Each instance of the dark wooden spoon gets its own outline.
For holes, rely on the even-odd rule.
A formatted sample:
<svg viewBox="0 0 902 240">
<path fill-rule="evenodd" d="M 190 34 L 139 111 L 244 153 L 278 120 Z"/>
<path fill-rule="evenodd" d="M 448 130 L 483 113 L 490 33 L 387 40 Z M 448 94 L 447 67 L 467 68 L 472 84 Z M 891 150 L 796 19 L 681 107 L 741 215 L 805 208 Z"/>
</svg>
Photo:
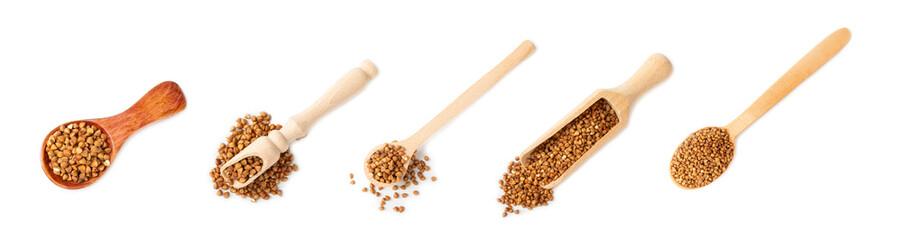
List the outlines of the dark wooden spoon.
<svg viewBox="0 0 902 240">
<path fill-rule="evenodd" d="M 128 138 L 139 129 L 149 124 L 168 117 L 183 110 L 186 106 L 186 99 L 179 85 L 171 81 L 167 81 L 159 84 L 149 91 L 145 95 L 129 108 L 123 112 L 106 118 L 90 119 L 68 122 L 62 125 L 82 122 L 95 126 L 108 135 L 107 141 L 112 148 L 110 155 L 110 166 L 103 170 L 98 176 L 79 183 L 63 180 L 61 176 L 55 175 L 49 165 L 49 159 L 45 150 L 48 139 L 57 128 L 51 131 L 44 139 L 41 149 L 41 164 L 45 174 L 54 184 L 67 189 L 79 189 L 89 186 L 99 179 L 112 165 L 119 150 Z"/>
</svg>

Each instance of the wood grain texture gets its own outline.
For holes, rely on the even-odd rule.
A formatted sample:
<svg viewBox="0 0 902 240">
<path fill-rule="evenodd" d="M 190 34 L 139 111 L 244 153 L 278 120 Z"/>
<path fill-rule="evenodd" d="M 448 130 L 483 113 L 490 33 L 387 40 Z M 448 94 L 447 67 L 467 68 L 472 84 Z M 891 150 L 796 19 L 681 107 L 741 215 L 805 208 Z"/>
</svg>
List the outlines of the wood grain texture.
<svg viewBox="0 0 902 240">
<path fill-rule="evenodd" d="M 799 85 L 840 51 L 849 42 L 851 35 L 850 31 L 846 28 L 840 28 L 824 39 L 812 49 L 783 75 L 740 115 L 725 127 L 734 141 L 738 135 L 773 107 Z"/>
<path fill-rule="evenodd" d="M 288 140 L 297 140 L 306 136 L 311 126 L 324 115 L 342 104 L 358 94 L 369 82 L 377 76 L 378 71 L 374 64 L 368 60 L 364 60 L 359 67 L 351 69 L 334 84 L 317 100 L 313 104 L 303 111 L 291 117 L 285 125 L 282 131 Z"/>
<path fill-rule="evenodd" d="M 182 111 L 186 106 L 186 99 L 179 85 L 171 81 L 167 81 L 157 85 L 149 91 L 133 105 L 123 112 L 106 118 L 90 119 L 68 122 L 62 125 L 84 122 L 97 127 L 109 136 L 107 140 L 109 145 L 113 147 L 110 157 L 110 166 L 101 172 L 99 176 L 80 183 L 65 181 L 59 176 L 53 174 L 49 166 L 49 159 L 44 150 L 48 139 L 56 129 L 50 131 L 44 139 L 41 149 L 41 164 L 46 176 L 56 185 L 68 189 L 78 189 L 86 187 L 92 184 L 102 177 L 112 166 L 115 161 L 117 153 L 129 137 L 144 126 L 168 117 Z"/>
<path fill-rule="evenodd" d="M 401 141 L 401 145 L 405 147 L 412 155 L 413 150 L 418 148 L 424 141 L 430 137 L 484 94 L 516 66 L 532 54 L 536 50 L 534 45 L 531 41 L 527 40 L 521 43 L 515 50 L 453 101 L 429 122 L 407 139 Z"/>
</svg>

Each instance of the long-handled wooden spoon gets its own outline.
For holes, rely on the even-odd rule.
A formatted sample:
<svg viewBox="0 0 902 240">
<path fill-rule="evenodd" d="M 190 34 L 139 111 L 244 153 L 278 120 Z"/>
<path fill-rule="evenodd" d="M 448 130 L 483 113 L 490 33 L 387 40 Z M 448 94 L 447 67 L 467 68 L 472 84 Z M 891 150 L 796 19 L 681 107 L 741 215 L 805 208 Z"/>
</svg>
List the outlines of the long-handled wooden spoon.
<svg viewBox="0 0 902 240">
<path fill-rule="evenodd" d="M 109 160 L 111 165 L 119 150 L 125 142 L 134 132 L 147 125 L 178 113 L 186 107 L 186 99 L 179 85 L 174 82 L 166 81 L 155 86 L 133 105 L 122 113 L 106 118 L 90 119 L 68 122 L 62 125 L 84 123 L 89 124 L 98 128 L 108 136 L 107 140 L 112 149 Z M 86 187 L 94 183 L 107 171 L 109 167 L 100 172 L 99 176 L 90 178 L 86 181 L 78 183 L 64 180 L 58 175 L 54 174 L 49 164 L 49 158 L 45 150 L 50 136 L 56 129 L 46 135 L 41 148 L 41 163 L 46 176 L 55 184 L 66 189 L 78 189 Z"/>
<path fill-rule="evenodd" d="M 437 131 L 474 102 L 517 65 L 534 52 L 535 48 L 532 42 L 527 40 L 523 42 L 510 54 L 501 62 L 464 92 L 429 122 L 414 134 L 408 138 L 399 142 L 390 143 L 394 145 L 399 145 L 405 149 L 405 157 L 412 159 L 413 154 L 419 146 Z M 386 183 L 376 180 L 372 172 L 365 170 L 369 167 L 364 160 L 364 171 L 368 180 L 375 185 L 381 187 L 389 187 L 398 182 L 400 178 L 390 183 Z M 387 144 L 380 144 L 367 154 L 367 160 L 376 151 L 383 148 Z M 407 169 L 410 163 L 409 159 L 403 165 L 403 169 Z"/>
<path fill-rule="evenodd" d="M 580 156 L 569 156 L 579 158 L 569 166 L 565 172 L 553 180 L 541 186 L 549 190 L 558 185 L 584 162 L 624 128 L 629 118 L 630 107 L 643 93 L 667 79 L 670 75 L 673 68 L 668 58 L 661 54 L 653 54 L 644 63 L 627 81 L 612 89 L 602 89 L 596 90 L 587 98 L 522 152 L 519 157 L 527 165 L 531 160 L 530 155 L 538 146 L 547 140 L 594 104 L 603 99 L 609 103 L 616 114 L 619 121 L 588 150 Z"/>
<path fill-rule="evenodd" d="M 687 137 L 673 155 L 670 166 L 672 180 L 680 187 L 688 189 L 700 188 L 709 184 L 718 178 L 726 169 L 732 161 L 734 145 L 737 136 L 776 104 L 842 49 L 850 39 L 850 30 L 843 28 L 834 32 L 818 44 L 793 66 L 775 83 L 739 116 L 725 127 L 708 127 L 697 131 Z"/>
<path fill-rule="evenodd" d="M 379 73 L 377 69 L 370 60 L 365 60 L 360 67 L 353 68 L 340 79 L 323 95 L 306 110 L 291 117 L 281 130 L 271 130 L 267 136 L 259 137 L 220 167 L 220 176 L 227 176 L 226 169 L 230 166 L 242 160 L 252 156 L 260 157 L 263 162 L 262 168 L 243 182 L 233 181 L 231 187 L 236 188 L 242 188 L 251 183 L 278 161 L 281 153 L 288 150 L 290 143 L 306 136 L 311 126 L 320 118 L 328 112 L 345 102 L 362 90 L 367 83 Z"/>
</svg>

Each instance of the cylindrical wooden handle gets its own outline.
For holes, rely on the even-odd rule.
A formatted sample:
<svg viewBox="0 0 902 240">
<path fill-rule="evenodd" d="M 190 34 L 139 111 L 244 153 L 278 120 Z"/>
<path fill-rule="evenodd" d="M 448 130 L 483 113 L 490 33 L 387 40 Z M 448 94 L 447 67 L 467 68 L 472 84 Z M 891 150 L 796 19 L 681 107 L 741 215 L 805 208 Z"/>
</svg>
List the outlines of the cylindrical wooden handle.
<svg viewBox="0 0 902 240">
<path fill-rule="evenodd" d="M 289 140 L 296 140 L 305 136 L 313 123 L 329 111 L 340 105 L 361 91 L 368 82 L 378 74 L 378 70 L 372 62 L 365 60 L 360 67 L 352 69 L 341 78 L 323 95 L 311 106 L 304 111 L 291 117 L 285 127 L 282 131 Z"/>
<path fill-rule="evenodd" d="M 729 124 L 726 127 L 730 133 L 731 137 L 735 138 L 750 125 L 768 111 L 818 69 L 822 66 L 843 48 L 847 44 L 850 39 L 850 30 L 843 28 L 834 32 L 823 40 L 818 44 L 793 66 L 769 88 L 750 106 L 738 117 Z"/>
<path fill-rule="evenodd" d="M 657 53 L 650 56 L 630 78 L 619 86 L 615 88 L 615 90 L 628 96 L 630 102 L 634 102 L 637 98 L 650 89 L 667 79 L 672 72 L 673 68 L 671 63 L 667 57 L 659 53 Z"/>
<path fill-rule="evenodd" d="M 516 66 L 532 54 L 536 50 L 534 45 L 531 41 L 527 40 L 521 43 L 518 47 L 503 60 L 457 98 L 435 117 L 402 144 L 406 147 L 418 146 L 427 139 L 439 129 L 474 102 Z"/>
<path fill-rule="evenodd" d="M 157 85 L 150 90 L 127 110 L 113 117 L 96 120 L 108 129 L 110 137 L 115 140 L 117 150 L 130 135 L 139 129 L 149 124 L 170 116 L 183 110 L 186 106 L 186 98 L 177 82 L 167 81 Z"/>
<path fill-rule="evenodd" d="M 337 106 L 342 104 L 361 91 L 366 84 L 378 74 L 378 70 L 372 62 L 368 60 L 364 60 L 360 67 L 352 69 L 334 84 L 314 105 L 314 107 L 322 107 L 326 112 Z"/>
</svg>

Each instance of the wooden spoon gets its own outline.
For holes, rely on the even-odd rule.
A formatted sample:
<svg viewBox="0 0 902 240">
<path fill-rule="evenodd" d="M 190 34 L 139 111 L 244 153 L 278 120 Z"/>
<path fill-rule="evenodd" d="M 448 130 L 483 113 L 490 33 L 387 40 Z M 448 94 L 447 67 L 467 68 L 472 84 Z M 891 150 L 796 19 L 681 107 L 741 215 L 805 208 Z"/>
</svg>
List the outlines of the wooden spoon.
<svg viewBox="0 0 902 240">
<path fill-rule="evenodd" d="M 587 151 L 574 162 L 563 174 L 552 181 L 541 186 L 546 189 L 551 189 L 559 184 L 574 171 L 587 159 L 602 147 L 609 140 L 619 133 L 625 126 L 628 121 L 630 107 L 643 93 L 667 79 L 670 75 L 673 68 L 668 58 L 661 54 L 652 54 L 627 81 L 612 89 L 600 89 L 595 91 L 587 98 L 522 152 L 519 157 L 527 165 L 532 159 L 528 157 L 538 146 L 547 140 L 598 101 L 602 99 L 606 99 L 617 115 L 619 122 L 615 125 Z"/>
<path fill-rule="evenodd" d="M 723 127 L 729 135 L 730 141 L 729 145 L 734 145 L 737 136 L 769 110 L 806 79 L 835 55 L 847 44 L 850 39 L 850 31 L 844 28 L 837 30 L 823 40 L 818 44 L 793 66 L 769 88 L 751 105 L 740 115 L 725 127 Z M 708 182 L 704 182 L 699 186 L 686 186 L 675 178 L 675 170 L 674 166 L 676 158 L 672 158 L 671 165 L 671 174 L 673 182 L 682 188 L 689 189 L 699 188 L 709 184 L 718 178 L 722 172 L 715 172 L 713 178 Z M 724 159 L 725 165 L 721 167 L 725 170 L 733 159 L 731 154 L 728 159 Z M 687 138 L 684 142 L 689 141 L 694 134 Z M 675 156 L 680 151 L 679 147 L 675 152 Z M 731 149 L 735 146 L 727 146 Z M 698 151 L 704 151 L 707 149 L 702 149 Z"/>
<path fill-rule="evenodd" d="M 291 142 L 298 140 L 306 136 L 311 126 L 320 118 L 328 112 L 345 102 L 362 90 L 367 83 L 378 74 L 378 70 L 372 62 L 365 60 L 360 67 L 353 68 L 341 78 L 323 95 L 306 110 L 291 117 L 281 130 L 271 130 L 267 136 L 259 137 L 220 167 L 220 176 L 226 176 L 225 172 L 226 168 L 248 157 L 255 156 L 260 157 L 263 162 L 262 168 L 244 182 L 234 181 L 230 185 L 234 188 L 242 188 L 250 184 L 278 161 L 281 153 L 287 151 Z"/>
<path fill-rule="evenodd" d="M 534 44 L 530 41 L 526 40 L 520 44 L 517 48 L 502 61 L 464 92 L 436 116 L 429 122 L 410 137 L 402 141 L 389 144 L 402 146 L 405 150 L 405 154 L 409 159 L 413 159 L 413 154 L 419 146 L 442 127 L 474 102 L 485 93 L 493 86 L 505 75 L 526 58 L 534 52 L 535 48 Z M 370 171 L 366 171 L 367 167 L 366 161 L 364 161 L 364 171 L 368 180 L 375 185 L 381 187 L 390 187 L 399 181 L 384 183 L 376 180 Z M 367 154 L 367 160 L 376 151 L 384 147 L 386 144 L 380 144 Z M 405 172 L 411 161 L 408 160 L 403 166 Z"/>
<path fill-rule="evenodd" d="M 133 105 L 122 113 L 106 118 L 90 119 L 68 122 L 62 125 L 68 125 L 74 123 L 84 123 L 92 125 L 100 129 L 108 136 L 107 140 L 112 149 L 110 156 L 110 166 L 100 172 L 99 176 L 91 178 L 84 182 L 79 183 L 63 180 L 61 176 L 55 175 L 49 165 L 49 158 L 46 153 L 45 148 L 49 138 L 56 128 L 45 137 L 41 148 L 41 164 L 45 174 L 54 184 L 67 189 L 78 189 L 86 187 L 94 183 L 108 171 L 119 150 L 125 142 L 134 132 L 147 125 L 175 114 L 183 110 L 186 106 L 186 99 L 179 85 L 171 81 L 166 81 L 155 86 Z"/>
</svg>

